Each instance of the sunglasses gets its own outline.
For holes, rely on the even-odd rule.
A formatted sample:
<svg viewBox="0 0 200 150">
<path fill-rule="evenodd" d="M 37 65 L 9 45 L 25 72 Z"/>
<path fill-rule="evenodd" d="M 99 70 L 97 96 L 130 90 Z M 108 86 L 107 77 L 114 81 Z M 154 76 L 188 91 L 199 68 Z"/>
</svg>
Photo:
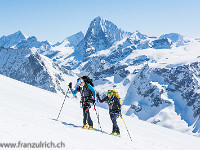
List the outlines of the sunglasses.
<svg viewBox="0 0 200 150">
<path fill-rule="evenodd" d="M 108 91 L 107 94 L 108 95 L 112 95 L 113 94 L 112 91 Z"/>
<path fill-rule="evenodd" d="M 77 84 L 80 85 L 83 83 L 83 80 L 77 80 Z"/>
</svg>

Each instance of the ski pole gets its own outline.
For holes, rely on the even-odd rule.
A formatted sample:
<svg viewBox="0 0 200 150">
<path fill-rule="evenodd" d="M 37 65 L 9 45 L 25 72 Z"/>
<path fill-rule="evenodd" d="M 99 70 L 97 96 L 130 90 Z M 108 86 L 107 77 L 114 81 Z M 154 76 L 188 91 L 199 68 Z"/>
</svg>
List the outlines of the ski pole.
<svg viewBox="0 0 200 150">
<path fill-rule="evenodd" d="M 99 115 L 98 106 L 98 99 L 97 101 L 97 111 Z"/>
<path fill-rule="evenodd" d="M 97 106 L 97 113 L 99 116 L 98 105 L 98 97 L 97 99 L 97 104 L 96 102 Z M 98 125 L 98 130 L 99 128 L 99 123 Z M 94 108 L 95 110 L 95 106 L 94 104 Z M 97 91 L 97 93 L 98 93 L 98 92 Z"/>
<path fill-rule="evenodd" d="M 123 121 L 127 131 L 131 141 L 132 141 L 132 139 L 129 132 L 125 122 L 121 114 L 121 117 Z"/>
<path fill-rule="evenodd" d="M 98 122 L 99 125 L 102 133 L 103 133 L 100 123 L 99 118 L 99 116 L 97 112 L 96 108 L 94 108 L 97 116 Z"/>
<path fill-rule="evenodd" d="M 68 98 L 67 94 L 69 90 L 69 87 L 68 89 L 63 102 L 62 105 L 62 106 L 58 115 L 57 119 L 57 121 L 59 117 L 63 107 L 64 103 L 66 99 L 67 96 Z"/>
<path fill-rule="evenodd" d="M 99 113 L 98 104 L 98 98 L 97 101 L 97 111 L 99 117 Z M 99 129 L 99 124 L 98 127 Z"/>
</svg>

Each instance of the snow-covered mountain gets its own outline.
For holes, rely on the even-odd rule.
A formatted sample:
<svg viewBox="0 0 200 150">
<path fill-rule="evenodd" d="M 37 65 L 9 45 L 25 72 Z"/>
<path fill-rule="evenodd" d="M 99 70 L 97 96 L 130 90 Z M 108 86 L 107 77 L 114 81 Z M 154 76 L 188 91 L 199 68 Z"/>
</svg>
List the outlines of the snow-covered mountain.
<svg viewBox="0 0 200 150">
<path fill-rule="evenodd" d="M 79 53 L 79 57 L 80 57 L 83 59 L 85 59 L 90 55 L 100 50 L 103 50 L 108 48 L 112 46 L 114 42 L 119 41 L 124 38 L 130 35 L 131 33 L 123 31 L 124 30 L 118 29 L 118 27 L 111 22 L 100 17 L 96 17 L 90 24 L 90 25 L 85 36 L 81 42 L 77 45 L 75 52 L 75 54 Z"/>
<path fill-rule="evenodd" d="M 44 45 L 46 46 L 44 47 L 50 46 L 50 43 L 47 41 L 41 41 L 43 42 L 38 41 L 36 37 L 32 36 L 20 42 L 16 45 L 16 48 L 27 47 L 27 48 L 31 48 L 36 47 L 34 48 L 39 48 Z"/>
<path fill-rule="evenodd" d="M 47 41 L 41 41 L 41 42 L 37 40 L 37 38 L 33 36 L 30 37 L 18 43 L 15 47 L 16 48 L 28 48 L 32 49 L 32 51 L 38 52 L 38 53 L 49 56 L 50 55 L 55 52 L 51 50 L 51 46 L 49 42 Z"/>
<path fill-rule="evenodd" d="M 199 96 L 199 92 L 200 84 L 198 83 L 199 79 L 199 61 L 191 64 L 174 67 L 169 69 L 163 68 L 151 68 L 147 65 L 142 68 L 134 78 L 127 92 L 127 94 L 124 100 L 124 105 L 131 106 L 126 115 L 136 114 L 141 120 L 147 120 L 153 123 L 162 125 L 166 127 L 175 129 L 179 130 L 183 132 L 187 132 L 192 130 L 194 133 L 199 132 L 200 128 L 200 122 L 199 117 L 200 113 Z M 184 130 L 188 127 L 188 131 Z"/>
<path fill-rule="evenodd" d="M 0 48 L 0 74 L 2 74 L 12 78 L 29 84 L 35 86 L 40 87 L 40 88 L 54 92 L 58 92 L 65 93 L 67 89 L 67 83 L 72 80 L 72 79 L 76 76 L 69 73 L 71 72 L 64 71 L 56 64 L 54 63 L 48 58 L 38 53 L 34 53 L 28 48 L 21 48 L 17 49 L 7 48 Z"/>
<path fill-rule="evenodd" d="M 98 128 L 98 123 L 95 111 L 91 109 L 90 113 L 94 124 L 94 130 L 92 131 L 81 129 L 82 123 L 82 110 L 79 106 L 79 100 L 73 97 L 69 94 L 70 98 L 67 97 L 58 121 L 56 119 L 65 96 L 49 92 L 9 78 L 4 76 L 0 75 L 0 100 L 1 106 L 0 113 L 1 119 L 0 138 L 1 140 L 0 145 L 0 149 L 11 149 L 11 143 L 14 149 L 15 144 L 17 150 L 30 148 L 30 143 L 35 143 L 34 146 L 44 143 L 48 144 L 48 147 L 31 148 L 34 149 L 56 149 L 54 150 L 63 149 L 88 150 L 92 149 L 99 150 L 123 149 L 130 150 L 136 149 L 137 150 L 147 150 L 151 149 L 158 150 L 190 150 L 188 149 L 198 150 L 200 146 L 200 140 L 199 138 L 159 126 L 140 120 L 135 117 L 131 117 L 127 116 L 122 113 L 127 127 L 132 138 L 131 142 L 122 119 L 120 118 L 117 119 L 121 134 L 121 138 L 109 135 L 112 129 L 112 123 L 108 114 L 108 110 L 99 108 L 100 121 L 103 133 Z M 61 148 L 55 147 L 58 143 Z M 4 147 L 6 143 L 7 148 Z M 19 143 L 22 143 L 21 147 Z"/>
<path fill-rule="evenodd" d="M 0 37 L 0 47 L 3 47 L 8 48 L 14 46 L 23 40 L 27 39 L 26 38 L 24 34 L 20 31 L 19 31 L 17 32 L 16 32 L 10 35 L 6 36 L 4 36 Z"/>
<path fill-rule="evenodd" d="M 80 41 L 84 38 L 84 34 L 81 32 L 79 32 L 66 38 L 61 42 L 59 42 L 54 45 L 52 45 L 51 50 L 51 52 L 46 55 L 48 57 L 55 61 L 57 63 L 61 65 L 62 66 L 64 66 L 69 69 L 71 67 L 66 67 L 66 57 L 67 57 L 73 53 L 75 48 Z"/>
<path fill-rule="evenodd" d="M 70 36 L 65 39 L 59 44 L 57 42 L 56 46 L 63 45 L 61 46 L 69 47 L 73 47 L 77 46 L 78 43 L 84 38 L 84 34 L 81 32 L 79 32 L 75 34 Z"/>
<path fill-rule="evenodd" d="M 81 32 L 73 35 L 54 45 L 46 41 L 39 42 L 35 37 L 31 37 L 19 40 L 15 38 L 15 44 L 10 44 L 14 49 L 6 48 L 1 48 L 0 53 L 0 73 L 13 78 L 54 92 L 66 90 L 68 82 L 76 80 L 77 76 L 88 75 L 94 79 L 95 87 L 96 91 L 101 91 L 101 96 L 105 95 L 108 89 L 117 89 L 125 106 L 123 109 L 125 114 L 156 124 L 188 133 L 200 133 L 199 109 L 199 64 L 200 52 L 199 50 L 200 44 L 199 40 L 185 37 L 177 33 L 164 34 L 159 37 L 150 37 L 137 31 L 133 32 L 123 31 L 111 22 L 100 17 L 97 17 L 91 22 L 85 35 Z M 106 108 L 105 103 L 99 106 Z M 9 40 L 8 42 L 3 45 L 9 45 Z M 66 74 L 61 71 L 65 70 Z"/>
<path fill-rule="evenodd" d="M 159 37 L 162 39 L 163 38 L 167 38 L 171 40 L 176 47 L 177 45 L 177 47 L 185 44 L 191 41 L 187 38 L 177 33 L 168 33 L 170 34 L 165 34 Z"/>
</svg>

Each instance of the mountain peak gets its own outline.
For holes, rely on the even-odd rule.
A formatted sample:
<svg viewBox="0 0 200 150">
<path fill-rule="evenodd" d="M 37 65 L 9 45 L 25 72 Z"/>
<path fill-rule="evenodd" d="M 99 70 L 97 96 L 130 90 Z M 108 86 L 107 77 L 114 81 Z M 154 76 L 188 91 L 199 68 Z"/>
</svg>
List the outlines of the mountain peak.
<svg viewBox="0 0 200 150">
<path fill-rule="evenodd" d="M 33 47 L 39 48 L 43 45 L 50 46 L 50 43 L 47 41 L 41 41 L 43 42 L 38 41 L 36 37 L 34 36 L 33 36 L 29 37 L 29 38 L 22 41 L 16 45 L 17 48 L 24 47 L 32 48 Z"/>
<path fill-rule="evenodd" d="M 178 33 L 168 33 L 170 34 L 165 34 L 160 36 L 159 38 L 162 39 L 163 38 L 167 38 L 171 40 L 175 45 L 175 46 L 179 46 L 184 44 L 185 43 L 190 42 L 183 37 L 183 36 Z"/>
<path fill-rule="evenodd" d="M 92 20 L 86 34 L 83 40 L 76 46 L 78 46 L 77 50 L 82 49 L 85 56 L 88 56 L 96 52 L 96 51 L 109 48 L 114 42 L 120 40 L 121 32 L 122 31 L 118 29 L 116 25 L 115 25 L 111 22 L 103 19 L 103 18 L 99 16 Z"/>
<path fill-rule="evenodd" d="M 28 38 L 27 41 L 37 41 L 37 38 L 34 36 L 32 36 Z"/>
<path fill-rule="evenodd" d="M 12 38 L 10 37 L 14 38 L 13 37 L 15 38 L 20 37 L 24 37 L 25 39 L 25 36 L 20 30 L 16 32 L 5 36 L 5 35 L 1 37 L 7 37 Z"/>
<path fill-rule="evenodd" d="M 25 39 L 29 38 L 20 30 L 16 32 L 10 35 L 12 35 L 18 37 L 24 37 Z"/>
<path fill-rule="evenodd" d="M 77 33 L 66 38 L 65 40 L 69 41 L 70 42 L 69 46 L 76 46 L 84 37 L 84 35 L 81 31 Z"/>
<path fill-rule="evenodd" d="M 141 34 L 137 29 L 137 31 L 133 33 L 130 37 L 132 40 L 137 40 L 146 39 L 147 37 L 147 35 Z"/>
<path fill-rule="evenodd" d="M 94 19 L 93 19 L 92 23 L 94 21 L 99 22 L 104 21 L 106 20 L 99 16 L 97 17 Z"/>
<path fill-rule="evenodd" d="M 74 46 L 75 47 L 84 37 L 83 31 L 82 33 L 81 31 L 77 33 L 69 36 L 62 41 L 63 42 L 58 42 L 52 46 L 57 46 L 62 45 L 66 47 L 69 47 Z"/>
<path fill-rule="evenodd" d="M 92 54 L 93 54 L 98 51 L 106 49 L 110 47 L 111 47 L 114 42 L 119 41 L 127 36 L 127 35 L 130 36 L 131 34 L 120 29 L 114 24 L 110 21 L 106 20 L 103 18 L 99 16 L 92 20 L 85 36 L 83 39 L 76 47 L 77 52 L 74 53 L 74 55 L 80 54 L 80 49 L 81 51 L 81 57 L 85 57 L 86 58 Z"/>
<path fill-rule="evenodd" d="M 67 39 L 68 40 L 74 37 L 82 37 L 83 39 L 84 35 L 83 32 L 79 31 L 81 32 L 79 32 L 70 36 L 65 39 L 66 40 Z"/>
<path fill-rule="evenodd" d="M 99 16 L 97 17 L 91 21 L 90 26 L 90 28 L 99 28 L 103 30 L 104 30 L 105 26 L 107 22 L 111 23 L 111 22 L 103 19 L 103 18 Z M 113 22 L 112 24 L 114 25 Z"/>
<path fill-rule="evenodd" d="M 26 39 L 25 35 L 20 31 L 18 31 L 14 33 L 6 36 L 2 36 L 0 39 L 0 46 L 7 48 L 14 46 L 23 40 Z"/>
<path fill-rule="evenodd" d="M 165 34 L 160 36 L 160 38 L 168 38 L 172 40 L 173 42 L 178 41 L 178 39 L 182 38 L 183 36 L 178 33 L 168 33 L 170 34 Z"/>
<path fill-rule="evenodd" d="M 19 34 L 23 35 L 23 34 L 20 30 L 14 33 L 15 35 Z"/>
</svg>

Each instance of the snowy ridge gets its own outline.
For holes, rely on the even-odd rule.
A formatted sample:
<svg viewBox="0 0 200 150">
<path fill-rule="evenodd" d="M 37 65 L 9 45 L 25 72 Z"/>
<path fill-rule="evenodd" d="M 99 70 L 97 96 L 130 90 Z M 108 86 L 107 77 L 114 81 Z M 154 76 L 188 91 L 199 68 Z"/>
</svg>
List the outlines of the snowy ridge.
<svg viewBox="0 0 200 150">
<path fill-rule="evenodd" d="M 65 46 L 70 46 L 68 47 L 73 46 L 74 47 L 84 38 L 84 34 L 81 32 L 79 32 L 75 34 L 70 36 L 63 40 L 65 41 L 61 42 L 63 43 L 61 44 L 66 43 Z"/>
<path fill-rule="evenodd" d="M 195 74 L 190 74 L 180 75 L 184 72 L 188 72 L 181 66 L 177 67 L 175 72 L 167 69 L 162 68 L 150 69 L 149 66 L 145 66 L 134 78 L 131 85 L 128 90 L 126 97 L 124 101 L 124 105 L 131 105 L 129 110 L 127 111 L 127 115 L 131 115 L 134 114 L 143 120 L 147 120 L 153 123 L 157 124 L 184 132 L 192 134 L 192 132 L 199 132 L 199 109 L 198 100 L 199 94 L 194 91 L 197 91 L 192 89 L 199 89 L 198 85 L 195 84 L 196 80 L 188 76 L 192 76 Z M 190 85 L 188 85 L 188 82 L 184 82 L 187 80 L 191 80 Z M 195 63 L 190 66 L 194 66 Z M 190 88 L 194 86 L 196 88 Z M 184 67 L 187 69 L 187 66 Z M 194 69 L 198 69 L 197 67 Z M 176 72 L 180 73 L 175 73 Z"/>
<path fill-rule="evenodd" d="M 76 77 L 74 74 L 72 77 L 71 73 L 65 71 L 65 74 L 59 66 L 54 63 L 48 58 L 44 56 L 37 53 L 32 53 L 31 49 L 25 48 L 16 49 L 6 48 L 0 48 L 0 74 L 6 75 L 7 76 L 18 80 L 50 91 L 55 92 L 59 92 L 63 93 L 67 90 L 67 86 L 65 83 L 70 81 Z"/>
<path fill-rule="evenodd" d="M 187 38 L 177 33 L 168 33 L 170 34 L 165 34 L 159 37 L 159 38 L 163 39 L 161 38 L 167 38 L 171 40 L 176 47 L 183 45 L 189 42 L 190 42 L 189 38 Z"/>
<path fill-rule="evenodd" d="M 17 32 L 16 32 L 10 35 L 6 36 L 4 36 L 0 37 L 0 48 L 1 46 L 7 48 L 14 46 L 23 40 L 27 39 L 25 35 L 20 31 L 19 31 Z"/>
</svg>

